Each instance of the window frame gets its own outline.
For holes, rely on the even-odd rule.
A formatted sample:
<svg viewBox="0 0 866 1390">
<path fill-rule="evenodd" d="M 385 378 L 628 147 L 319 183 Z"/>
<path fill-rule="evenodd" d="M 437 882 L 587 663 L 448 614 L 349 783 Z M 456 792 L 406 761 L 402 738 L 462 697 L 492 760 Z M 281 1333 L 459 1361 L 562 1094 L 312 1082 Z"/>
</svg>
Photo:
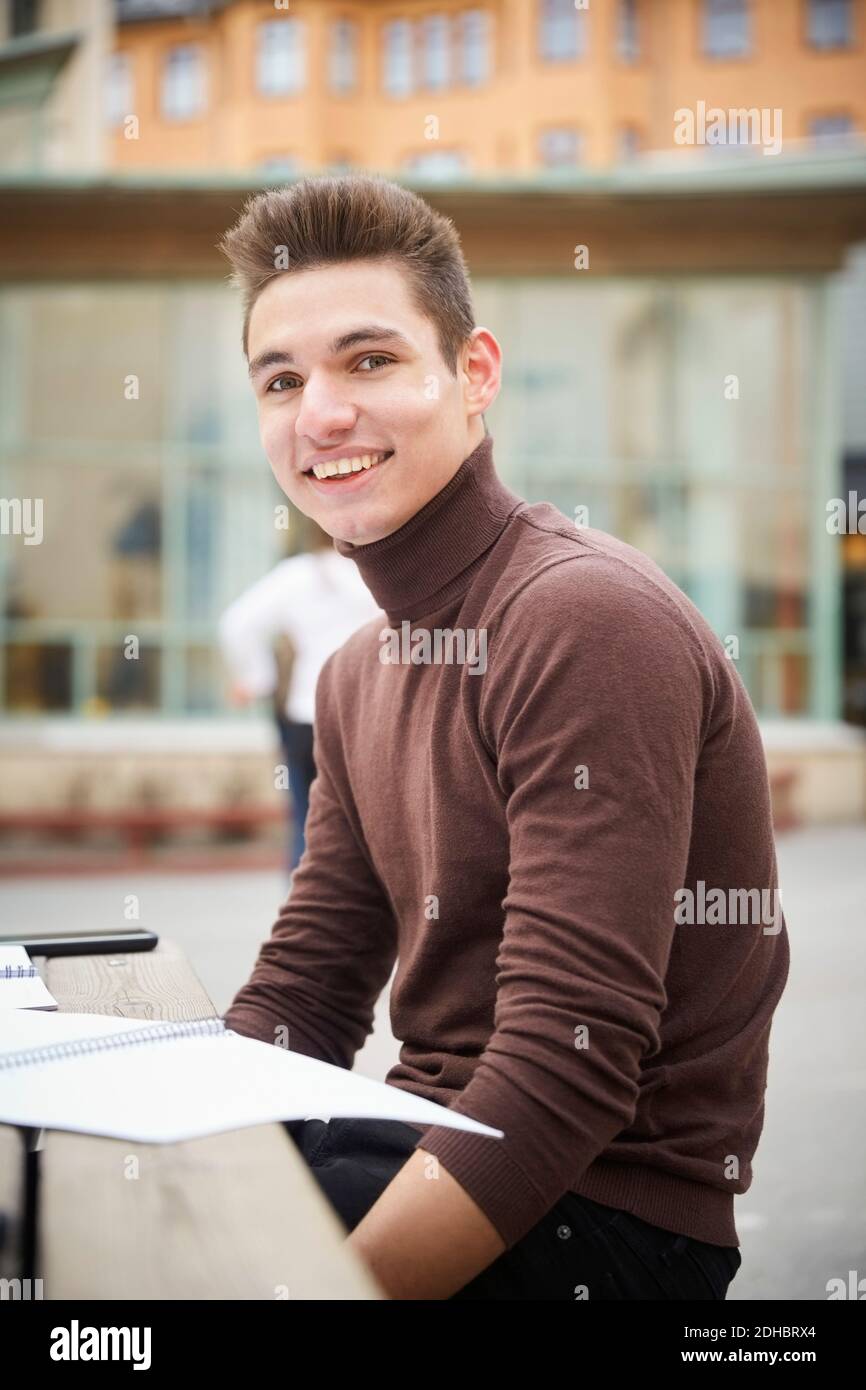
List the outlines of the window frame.
<svg viewBox="0 0 866 1390">
<path fill-rule="evenodd" d="M 575 9 L 572 0 L 536 0 L 535 23 L 535 53 L 537 61 L 545 66 L 550 65 L 561 66 L 586 60 L 589 48 L 588 35 L 588 11 Z M 561 52 L 545 51 L 546 40 L 554 38 L 558 29 L 564 26 L 566 18 L 571 20 L 575 46 L 575 52 Z M 548 5 L 552 12 L 546 13 Z M 562 10 L 561 14 L 556 12 L 557 8 Z"/>
<path fill-rule="evenodd" d="M 811 31 L 811 21 L 815 13 L 815 0 L 803 0 L 803 42 L 810 54 L 836 54 L 853 52 L 859 47 L 856 37 L 856 13 L 850 0 L 841 0 L 846 6 L 848 35 L 846 41 L 841 43 L 820 43 L 816 42 Z"/>
<path fill-rule="evenodd" d="M 279 19 L 258 20 L 256 28 L 256 41 L 254 59 L 254 90 L 258 98 L 280 100 L 290 99 L 304 94 L 308 87 L 307 54 L 307 33 L 304 19 L 295 15 Z M 265 31 L 275 34 L 282 31 L 287 37 L 292 34 L 295 38 L 289 41 L 288 59 L 290 67 L 294 62 L 299 72 L 297 81 L 284 86 L 270 86 L 262 84 L 266 58 L 273 64 L 274 54 L 267 55 L 263 42 Z"/>
<path fill-rule="evenodd" d="M 698 15 L 698 55 L 704 60 L 712 63 L 746 61 L 755 57 L 755 42 L 753 24 L 753 0 L 699 0 Z M 712 5 L 737 4 L 741 6 L 746 25 L 745 32 L 744 47 L 740 49 L 720 51 L 710 47 L 708 41 L 708 30 L 714 16 L 718 21 L 719 13 L 713 16 L 711 12 Z"/>
<path fill-rule="evenodd" d="M 338 15 L 330 20 L 328 34 L 328 92 L 335 96 L 349 96 L 357 93 L 360 85 L 359 76 L 359 26 L 357 20 L 350 16 Z M 343 56 L 337 50 L 337 37 L 342 31 L 349 35 L 348 60 L 351 72 L 351 79 L 344 85 L 335 81 L 336 71 Z"/>
<path fill-rule="evenodd" d="M 163 52 L 159 73 L 159 110 L 161 119 L 174 124 L 199 120 L 207 113 L 209 104 L 208 95 L 208 76 L 205 44 L 198 40 L 186 40 L 167 45 Z M 171 89 L 170 64 L 181 52 L 195 55 L 197 70 L 195 74 L 198 80 L 198 103 L 190 109 L 178 111 L 170 109 L 167 98 Z M 179 80 L 175 74 L 174 81 Z"/>
<path fill-rule="evenodd" d="M 379 91 L 384 97 L 394 100 L 404 100 L 418 93 L 418 88 L 416 67 L 417 61 L 417 33 L 412 20 L 403 16 L 396 16 L 383 21 L 379 34 L 379 58 L 380 72 Z M 389 49 L 389 36 L 399 33 L 405 35 L 404 53 L 396 55 L 397 59 L 404 57 L 406 65 L 406 86 L 389 86 L 389 64 L 393 57 Z"/>
</svg>

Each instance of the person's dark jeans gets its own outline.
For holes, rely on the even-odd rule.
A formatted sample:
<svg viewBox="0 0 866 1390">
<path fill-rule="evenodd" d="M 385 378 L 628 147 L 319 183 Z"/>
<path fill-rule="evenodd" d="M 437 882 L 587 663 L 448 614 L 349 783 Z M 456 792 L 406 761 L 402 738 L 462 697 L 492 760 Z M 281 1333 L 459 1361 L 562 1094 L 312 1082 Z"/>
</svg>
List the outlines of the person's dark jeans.
<svg viewBox="0 0 866 1390">
<path fill-rule="evenodd" d="M 290 797 L 290 824 L 287 867 L 290 875 L 297 866 L 305 848 L 304 828 L 308 810 L 310 787 L 316 775 L 316 770 L 313 755 L 313 725 L 291 721 L 282 714 L 276 714 L 284 758 L 287 765 Z"/>
<path fill-rule="evenodd" d="M 742 1261 L 739 1248 L 713 1245 L 662 1229 L 625 1212 L 569 1192 L 515 1245 L 451 1297 L 456 1300 L 701 1300 L 722 1300 Z M 329 1122 L 312 1120 L 283 1122 L 315 1179 L 349 1232 L 354 1229 L 414 1150 L 421 1130 L 397 1121 L 334 1119 Z"/>
</svg>

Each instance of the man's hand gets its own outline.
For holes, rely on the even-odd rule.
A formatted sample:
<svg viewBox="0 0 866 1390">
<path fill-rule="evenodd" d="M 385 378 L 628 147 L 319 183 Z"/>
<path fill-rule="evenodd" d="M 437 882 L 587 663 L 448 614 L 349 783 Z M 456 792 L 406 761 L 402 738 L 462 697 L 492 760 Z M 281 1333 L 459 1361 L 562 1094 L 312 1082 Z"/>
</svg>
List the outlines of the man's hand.
<svg viewBox="0 0 866 1390">
<path fill-rule="evenodd" d="M 435 1157 L 417 1148 L 347 1239 L 389 1298 L 396 1300 L 445 1300 L 455 1293 L 497 1259 L 507 1249 L 504 1241 L 483 1212 Z"/>
<path fill-rule="evenodd" d="M 228 691 L 228 702 L 234 707 L 243 707 L 248 705 L 254 700 L 254 696 L 242 683 L 235 681 L 230 684 Z"/>
</svg>

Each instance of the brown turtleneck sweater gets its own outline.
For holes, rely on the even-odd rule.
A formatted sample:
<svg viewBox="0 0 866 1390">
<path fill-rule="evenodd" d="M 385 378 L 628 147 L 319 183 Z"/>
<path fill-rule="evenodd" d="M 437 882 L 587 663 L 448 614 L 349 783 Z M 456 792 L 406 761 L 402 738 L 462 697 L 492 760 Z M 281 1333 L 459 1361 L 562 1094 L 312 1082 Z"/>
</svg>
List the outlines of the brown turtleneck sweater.
<svg viewBox="0 0 866 1390">
<path fill-rule="evenodd" d="M 291 1048 L 348 1069 L 371 1029 L 374 1005 L 397 960 L 390 1017 L 402 1051 L 385 1080 L 505 1131 L 504 1140 L 436 1126 L 419 1130 L 418 1146 L 439 1158 L 512 1247 L 569 1189 L 700 1241 L 738 1245 L 732 1199 L 751 1185 L 751 1162 L 762 1128 L 771 1018 L 787 979 L 789 952 L 784 916 L 774 912 L 777 878 L 766 767 L 756 720 L 736 668 L 697 609 L 649 558 L 606 533 L 576 526 L 552 505 L 524 503 L 497 478 L 488 434 L 439 493 L 393 535 L 368 545 L 335 544 L 354 559 L 395 634 L 374 619 L 327 661 L 318 684 L 315 756 L 305 855 L 253 972 L 225 1017 L 230 1027 L 269 1042 L 287 1024 Z M 449 644 L 461 629 L 466 651 Z"/>
</svg>

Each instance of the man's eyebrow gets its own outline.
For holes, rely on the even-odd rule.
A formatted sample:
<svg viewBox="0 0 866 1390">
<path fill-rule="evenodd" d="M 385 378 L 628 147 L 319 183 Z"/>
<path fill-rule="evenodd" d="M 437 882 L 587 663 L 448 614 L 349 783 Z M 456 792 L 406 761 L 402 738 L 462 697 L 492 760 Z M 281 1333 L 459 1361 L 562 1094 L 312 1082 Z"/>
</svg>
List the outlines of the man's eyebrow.
<svg viewBox="0 0 866 1390">
<path fill-rule="evenodd" d="M 334 339 L 328 347 L 329 354 L 335 356 L 363 343 L 371 341 L 397 343 L 408 348 L 412 347 L 410 340 L 398 330 L 373 324 L 356 328 Z M 273 366 L 294 366 L 294 360 L 288 349 L 270 349 L 258 355 L 249 365 L 249 376 L 253 379 L 266 369 Z"/>
</svg>

